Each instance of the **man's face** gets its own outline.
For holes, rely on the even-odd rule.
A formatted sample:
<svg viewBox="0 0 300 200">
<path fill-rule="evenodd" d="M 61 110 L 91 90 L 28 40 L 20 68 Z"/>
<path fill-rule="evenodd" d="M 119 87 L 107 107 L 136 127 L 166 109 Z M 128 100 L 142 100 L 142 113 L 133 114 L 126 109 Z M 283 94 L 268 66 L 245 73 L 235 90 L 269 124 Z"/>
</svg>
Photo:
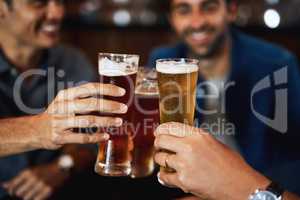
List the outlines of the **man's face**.
<svg viewBox="0 0 300 200">
<path fill-rule="evenodd" d="M 13 0 L 12 7 L 5 12 L 5 16 L 1 24 L 5 27 L 7 33 L 11 35 L 16 39 L 19 44 L 28 45 L 32 46 L 36 48 L 50 48 L 58 42 L 60 29 L 62 20 L 64 16 L 64 5 L 62 0 Z"/>
<path fill-rule="evenodd" d="M 226 36 L 228 28 L 228 24 L 232 22 L 235 18 L 235 13 L 230 5 L 226 4 L 225 0 L 172 0 L 171 6 L 170 21 L 172 25 L 177 33 L 187 44 L 193 52 L 197 55 L 201 57 L 208 57 L 214 54 L 224 43 Z"/>
</svg>

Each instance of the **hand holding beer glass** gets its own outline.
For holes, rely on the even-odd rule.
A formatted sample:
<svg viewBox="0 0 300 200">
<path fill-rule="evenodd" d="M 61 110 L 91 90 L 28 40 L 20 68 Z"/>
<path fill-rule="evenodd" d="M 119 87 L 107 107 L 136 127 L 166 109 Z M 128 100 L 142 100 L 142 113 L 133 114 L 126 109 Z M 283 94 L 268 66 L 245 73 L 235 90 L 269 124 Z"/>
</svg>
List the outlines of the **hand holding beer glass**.
<svg viewBox="0 0 300 200">
<path fill-rule="evenodd" d="M 196 100 L 196 91 L 198 75 L 198 69 L 199 61 L 194 59 L 188 59 L 180 58 L 178 59 L 162 59 L 156 61 L 156 69 L 158 74 L 159 96 L 160 123 L 173 122 L 178 122 L 193 125 L 194 119 L 195 108 Z M 168 167 L 167 158 L 166 159 L 165 168 L 160 169 L 169 172 L 174 172 L 174 170 Z M 158 151 L 164 151 L 166 150 L 160 149 Z"/>
<path fill-rule="evenodd" d="M 131 164 L 130 151 L 132 150 L 133 146 L 131 139 L 131 132 L 130 128 L 132 111 L 133 107 L 133 102 L 135 87 L 135 82 L 138 69 L 139 57 L 138 55 L 117 54 L 103 53 L 99 53 L 99 67 L 100 83 L 113 84 L 121 87 L 126 90 L 126 94 L 122 98 L 103 97 L 109 100 L 116 100 L 127 105 L 128 109 L 127 113 L 123 115 L 119 115 L 115 116 L 123 119 L 123 125 L 120 127 L 111 127 L 103 131 L 110 135 L 110 140 L 100 143 L 95 168 L 96 173 L 106 176 L 128 176 L 131 171 Z M 108 115 L 105 113 L 100 113 L 100 115 Z"/>
</svg>

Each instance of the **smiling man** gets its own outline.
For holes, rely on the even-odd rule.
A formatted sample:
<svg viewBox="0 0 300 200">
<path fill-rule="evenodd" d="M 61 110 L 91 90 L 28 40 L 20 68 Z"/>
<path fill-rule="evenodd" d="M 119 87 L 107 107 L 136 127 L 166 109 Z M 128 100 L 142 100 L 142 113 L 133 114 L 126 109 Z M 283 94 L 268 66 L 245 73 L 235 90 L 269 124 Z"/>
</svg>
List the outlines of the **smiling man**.
<svg viewBox="0 0 300 200">
<path fill-rule="evenodd" d="M 178 43 L 156 48 L 150 55 L 148 65 L 154 68 L 156 59 L 169 58 L 195 58 L 200 60 L 199 71 L 199 80 L 197 93 L 196 122 L 200 127 L 213 135 L 220 141 L 241 154 L 250 165 L 263 174 L 267 174 L 288 188 L 295 188 L 297 184 L 292 184 L 292 179 L 297 176 L 290 176 L 289 170 L 280 170 L 282 166 L 291 165 L 300 158 L 297 153 L 300 149 L 295 141 L 299 141 L 299 118 L 300 108 L 299 104 L 300 98 L 300 80 L 298 62 L 294 55 L 283 48 L 243 33 L 232 26 L 236 18 L 238 5 L 236 0 L 165 0 L 169 22 L 179 39 Z M 286 97 L 280 89 L 287 89 Z M 277 118 L 283 119 L 274 125 Z M 278 170 L 282 174 L 287 176 L 279 176 Z"/>
<path fill-rule="evenodd" d="M 0 156 L 9 155 L 39 148 L 48 149 L 56 149 L 65 143 L 86 143 L 99 141 L 104 139 L 102 134 L 86 135 L 73 133 L 72 128 L 94 124 L 108 125 L 110 119 L 103 119 L 93 116 L 82 116 L 74 115 L 101 109 L 95 98 L 90 98 L 101 91 L 109 92 L 113 96 L 117 95 L 116 91 L 110 85 L 88 84 L 78 88 L 68 90 L 66 87 L 80 85 L 84 82 L 96 80 L 95 74 L 91 65 L 80 52 L 74 49 L 59 45 L 60 31 L 64 13 L 64 2 L 60 0 L 0 0 L 0 128 Z M 89 148 L 74 146 L 70 146 L 58 151 L 36 151 L 0 158 L 0 199 L 6 195 L 8 199 L 15 197 L 23 199 L 45 199 L 52 195 L 70 176 L 71 171 L 75 172 L 94 163 L 94 156 Z M 25 80 L 17 88 L 19 78 L 24 76 Z M 106 105 L 104 109 L 114 109 L 111 105 Z M 61 94 L 54 98 L 62 90 Z M 86 99 L 81 97 L 91 97 Z M 78 103 L 79 107 L 74 107 Z"/>
</svg>

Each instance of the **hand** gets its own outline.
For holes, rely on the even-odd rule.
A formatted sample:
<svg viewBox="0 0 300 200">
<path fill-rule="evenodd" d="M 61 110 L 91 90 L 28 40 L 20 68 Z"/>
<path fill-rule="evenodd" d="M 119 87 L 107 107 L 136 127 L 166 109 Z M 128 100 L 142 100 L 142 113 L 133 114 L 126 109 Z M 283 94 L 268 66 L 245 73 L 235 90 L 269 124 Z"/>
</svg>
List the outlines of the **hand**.
<svg viewBox="0 0 300 200">
<path fill-rule="evenodd" d="M 60 170 L 56 162 L 52 162 L 54 163 L 39 166 L 29 169 L 23 171 L 17 176 L 11 180 L 3 184 L 4 188 L 6 188 L 9 194 L 25 200 L 43 200 L 49 198 L 53 193 L 57 189 L 62 186 L 69 176 L 69 174 Z"/>
<path fill-rule="evenodd" d="M 177 123 L 167 123 L 158 127 L 155 133 L 156 138 L 155 143 L 156 148 L 170 151 L 176 154 L 169 154 L 163 151 L 155 154 L 155 161 L 164 168 L 167 160 L 168 166 L 174 169 L 176 173 L 168 173 L 160 170 L 159 178 L 168 185 L 179 187 L 187 193 L 191 193 L 201 198 L 205 199 L 218 200 L 222 199 L 238 200 L 247 199 L 249 195 L 259 188 L 266 188 L 270 181 L 249 167 L 239 154 L 233 151 L 221 143 L 217 141 L 214 137 L 200 129 Z"/>
<path fill-rule="evenodd" d="M 56 149 L 62 146 L 63 144 L 78 143 L 82 144 L 87 143 L 96 143 L 108 139 L 109 135 L 97 133 L 92 135 L 84 134 L 80 134 L 72 132 L 73 128 L 91 127 L 89 126 L 104 127 L 113 126 L 118 127 L 122 125 L 122 119 L 118 118 L 94 116 L 92 115 L 88 115 L 88 113 L 95 111 L 109 113 L 120 114 L 127 113 L 127 105 L 116 102 L 93 97 L 99 95 L 113 96 L 116 97 L 125 95 L 125 90 L 116 86 L 112 85 L 96 83 L 91 83 L 80 86 L 60 91 L 54 101 L 50 105 L 47 110 L 43 113 L 34 117 L 32 123 L 36 131 L 37 135 L 35 143 L 39 148 L 50 149 Z M 87 114 L 85 115 L 76 116 L 76 114 Z"/>
</svg>

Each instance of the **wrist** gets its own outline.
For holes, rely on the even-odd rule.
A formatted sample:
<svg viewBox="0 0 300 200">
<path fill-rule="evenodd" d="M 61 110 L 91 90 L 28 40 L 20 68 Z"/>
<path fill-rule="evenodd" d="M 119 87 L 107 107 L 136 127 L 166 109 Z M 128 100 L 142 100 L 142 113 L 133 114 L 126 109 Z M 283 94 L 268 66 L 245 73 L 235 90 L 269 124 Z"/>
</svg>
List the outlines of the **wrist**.
<svg viewBox="0 0 300 200">
<path fill-rule="evenodd" d="M 258 189 L 262 189 L 267 188 L 271 181 L 267 178 L 255 171 L 253 173 L 249 173 L 249 176 L 246 177 L 240 182 L 235 183 L 238 185 L 237 188 L 238 190 L 233 193 L 233 196 L 235 193 L 235 197 L 230 199 L 239 200 L 248 200 L 251 194 L 252 194 Z"/>
<path fill-rule="evenodd" d="M 256 172 L 248 183 L 244 186 L 242 194 L 239 198 L 238 200 L 248 200 L 251 195 L 258 189 L 266 189 L 271 182 L 269 179 L 260 174 Z"/>
<path fill-rule="evenodd" d="M 27 117 L 26 119 L 28 123 L 29 127 L 28 131 L 30 134 L 28 138 L 29 140 L 29 145 L 30 145 L 32 149 L 40 149 L 44 148 L 44 146 L 45 138 L 43 138 L 43 134 L 41 134 L 43 131 L 39 131 L 39 127 L 40 127 L 42 121 L 41 120 L 42 116 L 39 114 L 40 115 L 35 115 Z M 47 130 L 43 130 L 45 131 Z"/>
</svg>

